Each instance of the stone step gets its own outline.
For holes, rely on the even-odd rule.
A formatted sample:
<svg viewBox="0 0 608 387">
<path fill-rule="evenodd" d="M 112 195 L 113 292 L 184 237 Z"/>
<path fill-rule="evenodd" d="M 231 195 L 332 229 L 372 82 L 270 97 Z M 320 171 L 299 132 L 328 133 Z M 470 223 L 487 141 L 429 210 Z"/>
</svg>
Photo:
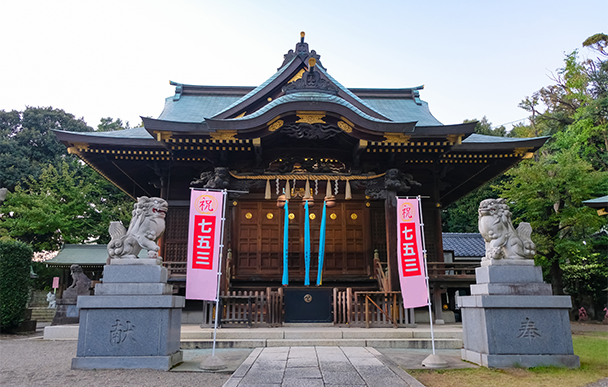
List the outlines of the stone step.
<svg viewBox="0 0 608 387">
<path fill-rule="evenodd" d="M 244 348 L 277 347 L 328 346 L 355 347 L 393 348 L 426 349 L 432 349 L 432 343 L 430 339 L 372 339 L 368 340 L 362 339 L 336 339 L 332 340 L 322 339 L 218 339 L 216 342 L 216 348 Z M 213 344 L 213 340 L 182 340 L 180 345 L 181 349 L 205 349 L 212 348 Z M 461 349 L 463 344 L 462 339 L 435 339 L 435 349 Z"/>
<path fill-rule="evenodd" d="M 243 348 L 297 346 L 351 346 L 364 347 L 428 349 L 432 348 L 430 327 L 424 326 L 420 328 L 373 328 L 369 329 L 359 328 L 341 328 L 337 327 L 325 328 L 253 328 L 249 329 L 235 328 L 221 328 L 217 330 L 216 348 Z M 205 328 L 200 328 L 194 325 L 182 325 L 181 336 L 181 349 L 211 348 L 213 344 L 213 329 Z M 435 347 L 439 349 L 462 349 L 462 326 L 442 326 L 434 330 Z"/>
<path fill-rule="evenodd" d="M 359 328 L 250 328 L 218 328 L 217 333 L 217 339 L 226 340 L 248 339 L 269 340 L 291 340 L 295 339 L 312 340 L 345 340 L 352 339 L 356 340 L 389 339 L 405 340 L 412 339 L 431 339 L 430 328 L 408 328 L 404 329 L 382 328 L 373 328 L 369 329 Z M 182 341 L 204 341 L 213 339 L 213 328 L 200 328 L 188 325 L 182 325 L 181 336 Z M 434 329 L 434 339 L 462 339 L 462 327 L 448 329 Z"/>
<path fill-rule="evenodd" d="M 307 328 L 282 327 L 278 328 L 218 328 L 217 333 L 216 348 L 246 348 L 295 346 L 345 346 L 391 348 L 432 349 L 430 326 L 423 325 L 416 328 L 373 328 L 369 329 L 361 328 L 343 328 L 339 327 Z M 200 349 L 213 348 L 213 328 L 201 328 L 197 325 L 183 324 L 181 328 L 181 349 Z M 435 345 L 436 349 L 462 349 L 462 327 L 458 325 L 444 325 L 434 328 Z M 79 325 L 45 326 L 44 339 L 49 340 L 77 340 Z"/>
</svg>

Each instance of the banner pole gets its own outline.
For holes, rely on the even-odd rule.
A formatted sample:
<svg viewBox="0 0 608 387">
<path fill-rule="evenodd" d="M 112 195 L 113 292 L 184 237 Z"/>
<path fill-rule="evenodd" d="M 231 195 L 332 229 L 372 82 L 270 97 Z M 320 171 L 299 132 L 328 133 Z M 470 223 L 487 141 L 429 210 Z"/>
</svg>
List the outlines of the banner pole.
<svg viewBox="0 0 608 387">
<path fill-rule="evenodd" d="M 432 354 L 435 355 L 435 347 L 433 325 L 432 312 L 431 303 L 430 290 L 428 270 L 427 259 L 427 253 L 425 241 L 424 226 L 424 222 L 422 214 L 421 197 L 419 196 L 415 199 L 417 199 L 419 208 L 420 220 L 421 235 L 423 250 L 425 270 L 425 276 L 427 291 L 427 302 L 429 313 L 429 317 L 431 333 L 432 345 Z"/>
<path fill-rule="evenodd" d="M 219 314 L 220 300 L 220 290 L 222 270 L 222 259 L 224 243 L 225 219 L 226 210 L 227 202 L 227 190 L 221 190 L 223 197 L 223 202 L 221 220 L 221 229 L 219 249 L 218 275 L 217 284 L 216 297 L 215 301 L 216 305 L 214 327 L 212 357 L 216 356 L 215 355 L 216 341 L 217 330 L 217 326 Z"/>
</svg>

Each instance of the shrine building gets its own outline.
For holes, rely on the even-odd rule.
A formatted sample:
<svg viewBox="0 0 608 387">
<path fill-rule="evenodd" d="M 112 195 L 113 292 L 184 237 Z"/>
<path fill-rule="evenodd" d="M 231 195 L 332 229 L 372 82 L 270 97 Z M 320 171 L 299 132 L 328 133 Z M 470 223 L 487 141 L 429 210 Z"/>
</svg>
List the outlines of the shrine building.
<svg viewBox="0 0 608 387">
<path fill-rule="evenodd" d="M 325 252 L 321 287 L 367 291 L 398 291 L 395 197 L 421 196 L 429 274 L 437 296 L 451 286 L 467 286 L 474 281 L 474 276 L 447 270 L 443 252 L 441 221 L 441 209 L 530 156 L 545 143 L 546 138 L 507 138 L 473 134 L 475 123 L 442 124 L 431 114 L 428 104 L 421 99 L 422 86 L 405 88 L 347 88 L 332 77 L 322 63 L 320 55 L 310 49 L 302 34 L 301 40 L 284 55 L 277 71 L 258 87 L 192 85 L 173 82 L 175 94 L 165 99 L 164 109 L 157 118 L 142 118 L 145 126 L 112 132 L 54 132 L 59 140 L 74 154 L 131 197 L 161 197 L 169 202 L 165 232 L 159 242 L 161 254 L 176 290 L 185 288 L 190 191 L 192 187 L 229 190 L 224 243 L 222 291 L 277 289 L 282 287 L 283 264 L 284 210 L 276 204 L 279 196 L 285 194 L 289 198 L 288 267 L 289 286 L 302 286 L 305 279 L 304 199 L 314 203 L 309 210 L 311 263 L 310 274 L 312 283 L 317 278 L 316 263 L 324 198 L 331 194 L 335 205 L 327 208 Z"/>
</svg>

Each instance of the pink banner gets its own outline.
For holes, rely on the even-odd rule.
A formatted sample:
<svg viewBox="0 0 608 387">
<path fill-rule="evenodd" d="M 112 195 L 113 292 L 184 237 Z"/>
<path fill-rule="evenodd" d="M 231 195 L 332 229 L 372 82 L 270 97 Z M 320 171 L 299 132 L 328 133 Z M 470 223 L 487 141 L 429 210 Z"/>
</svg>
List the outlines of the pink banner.
<svg viewBox="0 0 608 387">
<path fill-rule="evenodd" d="M 215 301 L 217 294 L 218 270 L 222 220 L 223 196 L 221 192 L 191 190 L 188 242 L 188 255 L 186 285 L 186 299 L 193 299 Z"/>
<path fill-rule="evenodd" d="M 425 274 L 425 268 L 420 224 L 419 199 L 397 199 L 397 216 L 398 222 L 397 226 L 398 240 L 398 266 L 402 295 L 405 309 L 428 305 L 428 292 Z"/>
</svg>

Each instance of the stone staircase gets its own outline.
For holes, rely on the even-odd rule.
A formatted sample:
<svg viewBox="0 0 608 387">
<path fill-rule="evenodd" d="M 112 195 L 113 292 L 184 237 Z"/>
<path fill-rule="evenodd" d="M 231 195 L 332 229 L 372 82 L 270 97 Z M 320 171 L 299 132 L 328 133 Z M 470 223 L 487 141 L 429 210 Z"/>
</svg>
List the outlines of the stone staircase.
<svg viewBox="0 0 608 387">
<path fill-rule="evenodd" d="M 33 307 L 32 310 L 32 315 L 31 319 L 36 321 L 39 322 L 52 322 L 53 319 L 55 314 L 56 309 L 52 308 L 44 307 Z"/>
<path fill-rule="evenodd" d="M 431 334 L 429 325 L 420 324 L 415 328 L 372 328 L 304 327 L 256 328 L 218 328 L 217 335 L 216 348 L 245 348 L 294 346 L 347 346 L 387 348 L 431 349 Z M 181 324 L 181 349 L 202 349 L 211 348 L 213 344 L 213 328 L 202 328 L 194 324 Z M 458 324 L 434 325 L 435 349 L 462 349 L 462 326 Z M 78 340 L 79 325 L 72 325 L 45 326 L 44 335 L 44 340 Z"/>
<path fill-rule="evenodd" d="M 415 328 L 370 328 L 307 327 L 257 328 L 218 328 L 217 333 L 216 348 L 238 348 L 316 346 L 347 346 L 385 348 L 395 348 L 428 349 L 432 348 L 430 326 L 424 326 Z M 196 349 L 211 348 L 213 344 L 213 329 L 207 328 L 200 328 L 195 325 L 182 325 L 181 334 L 181 349 Z M 434 326 L 435 349 L 462 349 L 462 325 Z"/>
</svg>

